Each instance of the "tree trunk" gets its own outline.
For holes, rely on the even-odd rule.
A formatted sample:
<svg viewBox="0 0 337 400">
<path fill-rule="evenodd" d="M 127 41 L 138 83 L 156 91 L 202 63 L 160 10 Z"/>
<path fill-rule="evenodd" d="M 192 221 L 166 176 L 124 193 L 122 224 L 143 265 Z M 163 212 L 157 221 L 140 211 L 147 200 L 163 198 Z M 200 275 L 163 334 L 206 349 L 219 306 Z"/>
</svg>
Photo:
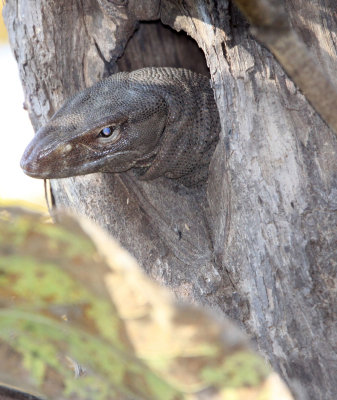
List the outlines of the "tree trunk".
<svg viewBox="0 0 337 400">
<path fill-rule="evenodd" d="M 298 399 L 337 399 L 336 312 L 337 216 L 336 137 L 310 106 L 271 54 L 250 35 L 248 25 L 231 2 L 210 0 L 150 0 L 141 2 L 117 0 L 7 0 L 4 12 L 12 46 L 18 63 L 30 116 L 35 129 L 39 128 L 69 96 L 113 72 L 153 65 L 184 67 L 210 74 L 222 125 L 220 139 L 211 164 L 208 187 L 190 190 L 179 186 L 172 180 L 162 178 L 149 182 L 139 182 L 132 171 L 121 174 L 98 174 L 52 181 L 51 186 L 56 208 L 65 207 L 88 216 L 104 227 L 128 249 L 151 276 L 161 283 L 171 287 L 178 297 L 207 305 L 230 316 L 241 324 L 256 342 L 258 348 L 286 380 Z M 286 0 L 286 7 L 292 24 L 331 79 L 336 77 L 337 16 L 335 3 L 321 0 Z M 187 32 L 190 37 L 172 30 Z"/>
</svg>

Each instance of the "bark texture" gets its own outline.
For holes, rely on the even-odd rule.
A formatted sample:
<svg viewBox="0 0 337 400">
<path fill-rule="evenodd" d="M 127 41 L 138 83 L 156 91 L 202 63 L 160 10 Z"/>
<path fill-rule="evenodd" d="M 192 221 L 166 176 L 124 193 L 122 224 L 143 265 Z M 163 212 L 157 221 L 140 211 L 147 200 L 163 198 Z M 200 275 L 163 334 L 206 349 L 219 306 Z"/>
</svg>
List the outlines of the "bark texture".
<svg viewBox="0 0 337 400">
<path fill-rule="evenodd" d="M 336 367 L 337 363 L 336 347 L 337 339 L 336 323 L 337 207 L 336 137 L 319 117 L 270 53 L 251 36 L 246 22 L 231 2 L 210 0 L 115 1 L 99 0 L 6 0 L 5 17 L 25 92 L 27 105 L 34 128 L 39 128 L 70 95 L 118 69 L 130 70 L 151 65 L 186 67 L 199 72 L 205 71 L 205 61 L 195 43 L 202 49 L 208 66 L 222 124 L 221 138 L 211 163 L 208 187 L 203 190 L 187 190 L 164 178 L 149 182 L 139 182 L 132 172 L 121 174 L 96 174 L 51 182 L 56 208 L 65 207 L 88 216 L 107 229 L 131 252 L 154 279 L 172 288 L 177 297 L 204 304 L 228 315 L 240 323 L 256 342 L 258 348 L 286 380 L 298 399 L 337 399 Z M 319 65 L 336 81 L 337 7 L 333 1 L 313 0 L 287 0 L 285 4 L 292 26 L 309 48 Z M 163 27 L 160 23 L 138 23 L 159 19 L 174 30 Z M 172 31 L 186 31 L 193 40 Z"/>
</svg>

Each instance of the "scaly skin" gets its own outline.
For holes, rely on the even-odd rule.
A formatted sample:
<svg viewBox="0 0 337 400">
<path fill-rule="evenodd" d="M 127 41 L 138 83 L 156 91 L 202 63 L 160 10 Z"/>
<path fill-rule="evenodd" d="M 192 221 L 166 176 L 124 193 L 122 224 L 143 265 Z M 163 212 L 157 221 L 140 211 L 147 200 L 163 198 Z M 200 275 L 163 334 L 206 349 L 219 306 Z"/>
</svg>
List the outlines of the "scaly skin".
<svg viewBox="0 0 337 400">
<path fill-rule="evenodd" d="M 140 179 L 149 180 L 162 176 L 178 180 L 186 186 L 192 186 L 204 182 L 207 178 L 209 163 L 217 142 L 220 128 L 218 113 L 208 78 L 188 70 L 169 68 L 145 68 L 129 73 L 117 73 L 79 93 L 65 103 L 46 125 L 39 130 L 25 151 L 21 161 L 21 166 L 26 174 L 38 178 L 60 178 L 97 172 L 122 172 L 134 168 L 141 168 Z M 113 135 L 103 138 L 101 131 L 109 126 Z"/>
</svg>

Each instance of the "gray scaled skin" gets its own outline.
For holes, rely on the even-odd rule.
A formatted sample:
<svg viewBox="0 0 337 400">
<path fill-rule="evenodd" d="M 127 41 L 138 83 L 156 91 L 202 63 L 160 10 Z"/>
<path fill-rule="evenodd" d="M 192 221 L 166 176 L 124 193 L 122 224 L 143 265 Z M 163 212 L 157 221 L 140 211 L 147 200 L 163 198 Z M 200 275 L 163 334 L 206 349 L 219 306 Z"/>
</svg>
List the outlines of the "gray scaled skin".
<svg viewBox="0 0 337 400">
<path fill-rule="evenodd" d="M 124 72 L 115 74 L 78 93 L 64 104 L 48 123 L 39 130 L 25 151 L 20 164 L 26 174 L 36 178 L 61 178 L 98 172 L 118 173 L 139 167 L 140 179 L 150 180 L 163 176 L 177 180 L 187 186 L 195 186 L 207 180 L 208 166 L 217 142 L 220 128 L 218 113 L 208 78 L 188 70 L 169 68 L 145 68 L 128 73 Z M 109 135 L 104 135 L 108 128 Z"/>
</svg>

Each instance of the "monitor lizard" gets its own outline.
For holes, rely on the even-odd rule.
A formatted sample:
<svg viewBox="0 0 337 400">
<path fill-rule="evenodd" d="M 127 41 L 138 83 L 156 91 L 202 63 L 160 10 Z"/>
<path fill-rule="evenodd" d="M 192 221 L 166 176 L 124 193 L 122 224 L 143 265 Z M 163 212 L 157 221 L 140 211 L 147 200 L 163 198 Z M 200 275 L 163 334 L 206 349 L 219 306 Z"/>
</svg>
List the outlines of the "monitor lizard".
<svg viewBox="0 0 337 400">
<path fill-rule="evenodd" d="M 26 174 L 36 178 L 61 178 L 98 172 L 118 173 L 137 167 L 139 179 L 152 180 L 161 176 L 177 180 L 186 186 L 194 186 L 206 181 L 209 164 L 217 142 L 220 129 L 219 117 L 212 90 L 208 78 L 186 69 L 149 67 L 130 72 L 120 72 L 100 81 L 69 99 L 37 133 L 24 152 L 20 165 Z"/>
</svg>

